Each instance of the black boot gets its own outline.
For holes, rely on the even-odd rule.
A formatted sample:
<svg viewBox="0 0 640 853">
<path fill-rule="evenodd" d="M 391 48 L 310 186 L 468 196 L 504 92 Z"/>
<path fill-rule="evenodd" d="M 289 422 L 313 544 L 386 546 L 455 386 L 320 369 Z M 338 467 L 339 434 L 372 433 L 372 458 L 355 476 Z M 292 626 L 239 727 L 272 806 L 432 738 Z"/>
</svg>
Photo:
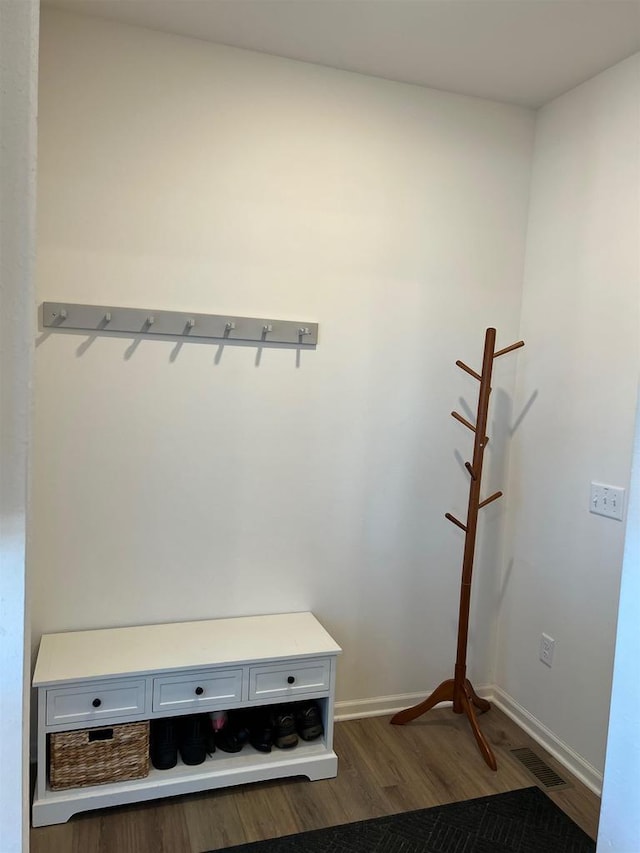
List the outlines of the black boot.
<svg viewBox="0 0 640 853">
<path fill-rule="evenodd" d="M 207 754 L 207 728 L 210 724 L 208 715 L 203 714 L 180 717 L 178 741 L 178 746 L 182 760 L 185 765 L 197 765 L 204 762 Z"/>
<path fill-rule="evenodd" d="M 273 725 L 271 717 L 271 711 L 267 708 L 255 709 L 251 716 L 249 726 L 249 742 L 257 751 L 265 753 L 270 753 L 272 749 L 273 739 Z"/>
<path fill-rule="evenodd" d="M 152 719 L 150 726 L 150 756 L 153 766 L 159 770 L 165 770 L 173 768 L 177 763 L 177 733 L 176 720 L 172 718 Z"/>
</svg>

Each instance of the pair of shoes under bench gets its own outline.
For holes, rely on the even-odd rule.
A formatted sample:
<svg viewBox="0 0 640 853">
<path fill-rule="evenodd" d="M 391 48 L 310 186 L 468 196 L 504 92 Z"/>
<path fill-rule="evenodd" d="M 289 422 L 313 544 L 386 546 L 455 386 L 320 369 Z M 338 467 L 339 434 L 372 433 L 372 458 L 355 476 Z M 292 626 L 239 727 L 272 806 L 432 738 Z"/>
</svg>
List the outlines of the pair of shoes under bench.
<svg viewBox="0 0 640 853">
<path fill-rule="evenodd" d="M 150 755 L 153 766 L 159 770 L 167 770 L 176 766 L 179 751 L 183 764 L 188 765 L 198 765 L 205 761 L 207 754 L 214 751 L 215 747 L 212 741 L 208 736 L 208 730 L 210 726 L 208 716 L 204 714 L 199 714 L 176 718 L 164 718 L 151 721 L 150 740 Z"/>
<path fill-rule="evenodd" d="M 273 715 L 273 742 L 278 748 L 287 749 L 295 747 L 298 742 L 298 737 L 305 741 L 311 741 L 320 737 L 324 731 L 320 709 L 315 701 L 294 703 L 277 708 Z"/>
</svg>

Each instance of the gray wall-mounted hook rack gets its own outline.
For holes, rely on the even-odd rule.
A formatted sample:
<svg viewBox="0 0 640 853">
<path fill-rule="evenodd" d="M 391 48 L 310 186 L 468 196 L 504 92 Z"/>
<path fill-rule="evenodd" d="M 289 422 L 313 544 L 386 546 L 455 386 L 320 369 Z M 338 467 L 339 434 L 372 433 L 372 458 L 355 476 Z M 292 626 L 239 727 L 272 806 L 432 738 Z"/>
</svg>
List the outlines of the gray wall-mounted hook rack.
<svg viewBox="0 0 640 853">
<path fill-rule="evenodd" d="M 43 302 L 42 323 L 44 328 L 63 330 L 79 330 L 103 334 L 140 334 L 215 340 L 286 344 L 298 346 L 312 347 L 318 344 L 318 323 L 262 318 L 232 317 L 228 315 L 196 314 L 191 313 L 68 303 Z"/>
</svg>

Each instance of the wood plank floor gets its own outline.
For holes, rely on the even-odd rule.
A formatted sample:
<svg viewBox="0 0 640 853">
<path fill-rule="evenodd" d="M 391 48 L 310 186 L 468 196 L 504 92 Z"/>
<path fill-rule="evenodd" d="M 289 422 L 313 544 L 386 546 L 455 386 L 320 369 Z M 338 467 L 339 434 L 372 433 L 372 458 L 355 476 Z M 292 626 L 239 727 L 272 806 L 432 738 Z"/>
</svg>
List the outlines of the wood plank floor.
<svg viewBox="0 0 640 853">
<path fill-rule="evenodd" d="M 31 853 L 202 853 L 252 841 L 517 789 L 536 783 L 509 750 L 521 746 L 529 746 L 572 785 L 549 796 L 595 840 L 600 806 L 599 798 L 572 777 L 496 707 L 481 717 L 481 725 L 497 756 L 498 772 L 491 771 L 482 761 L 465 718 L 439 708 L 404 727 L 390 726 L 388 716 L 337 723 L 335 730 L 335 749 L 340 759 L 337 778 L 310 783 L 306 778 L 262 783 L 76 815 L 65 824 L 31 830 Z"/>
</svg>

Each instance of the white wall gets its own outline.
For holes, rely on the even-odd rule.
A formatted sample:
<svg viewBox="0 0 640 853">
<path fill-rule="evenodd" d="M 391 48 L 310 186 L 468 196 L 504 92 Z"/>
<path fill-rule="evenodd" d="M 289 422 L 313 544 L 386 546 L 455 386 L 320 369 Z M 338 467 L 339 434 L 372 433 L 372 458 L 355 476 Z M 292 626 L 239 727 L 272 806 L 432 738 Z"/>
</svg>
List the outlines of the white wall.
<svg viewBox="0 0 640 853">
<path fill-rule="evenodd" d="M 521 333 L 527 344 L 527 358 L 521 361 L 514 408 L 515 422 L 509 475 L 511 541 L 505 553 L 497 684 L 585 761 L 586 773 L 602 773 L 606 734 L 624 532 L 623 523 L 588 513 L 591 480 L 627 487 L 629 482 L 640 343 L 638 316 L 639 270 L 639 150 L 638 79 L 640 58 L 637 54 L 542 108 L 537 121 L 523 298 Z M 552 669 L 538 661 L 540 634 L 544 631 L 557 640 Z"/>
<path fill-rule="evenodd" d="M 448 416 L 452 408 L 475 403 L 476 383 L 453 366 L 457 357 L 478 365 L 485 326 L 495 325 L 503 345 L 517 338 L 534 115 L 529 111 L 47 10 L 43 20 L 41 61 L 38 298 L 320 321 L 320 343 L 314 353 L 265 348 L 258 360 L 255 348 L 153 341 L 42 333 L 37 352 L 33 627 L 36 638 L 44 631 L 304 609 L 314 610 L 345 649 L 339 675 L 339 698 L 351 699 L 425 690 L 452 674 L 463 536 L 442 516 L 466 511 L 467 475 L 453 453 L 470 456 L 469 433 Z M 490 680 L 497 566 L 504 509 L 497 502 L 487 509 L 478 562 L 471 675 L 480 683 Z M 504 485 L 505 436 L 517 355 L 497 364 L 487 490 Z"/>
<path fill-rule="evenodd" d="M 598 852 L 633 853 L 640 837 L 640 733 L 638 726 L 637 709 L 640 704 L 640 689 L 637 654 L 640 643 L 640 624 L 638 620 L 638 602 L 640 598 L 640 398 L 639 394 L 629 511 L 626 532 L 616 645 L 612 696 L 606 754 L 605 777 L 598 835 Z"/>
<path fill-rule="evenodd" d="M 31 426 L 31 388 L 34 323 L 35 183 L 38 14 L 38 2 L 0 2 L 0 734 L 0 834 L 2 853 L 17 853 L 28 848 L 28 758 L 27 741 L 29 706 L 27 689 L 29 646 L 25 575 L 27 500 L 27 452 Z"/>
</svg>

